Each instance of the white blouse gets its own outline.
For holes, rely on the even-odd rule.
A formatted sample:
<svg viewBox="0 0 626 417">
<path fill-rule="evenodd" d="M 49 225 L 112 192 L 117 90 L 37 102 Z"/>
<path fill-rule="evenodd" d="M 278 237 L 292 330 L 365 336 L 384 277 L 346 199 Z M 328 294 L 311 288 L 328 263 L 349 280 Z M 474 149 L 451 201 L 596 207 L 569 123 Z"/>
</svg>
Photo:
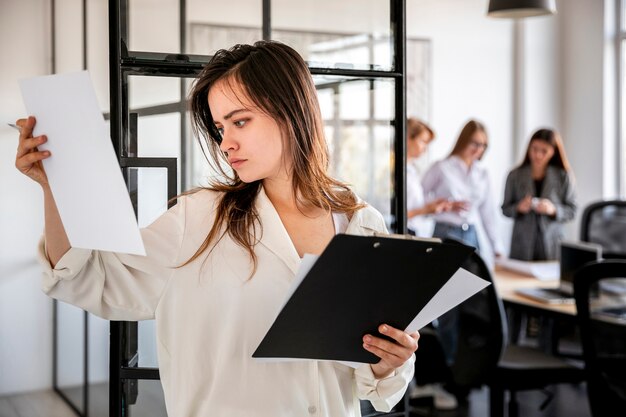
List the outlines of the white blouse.
<svg viewBox="0 0 626 417">
<path fill-rule="evenodd" d="M 465 201 L 469 203 L 469 209 L 458 212 L 444 212 L 433 215 L 435 221 L 448 223 L 456 225 L 468 224 L 476 226 L 480 237 L 485 234 L 491 248 L 484 248 L 485 241 L 481 242 L 481 252 L 486 249 L 496 253 L 502 253 L 502 246 L 497 235 L 496 221 L 498 214 L 498 209 L 494 200 L 489 177 L 487 170 L 479 161 L 475 161 L 470 167 L 460 158 L 456 156 L 450 156 L 445 159 L 437 162 L 426 172 L 422 180 L 422 184 L 427 201 L 443 198 L 456 201 Z"/>
<path fill-rule="evenodd" d="M 421 176 L 415 163 L 411 161 L 407 161 L 406 171 L 407 205 L 407 211 L 424 207 L 426 204 L 423 188 L 421 184 Z M 407 219 L 407 227 L 415 232 L 418 237 L 428 237 L 432 236 L 433 226 L 432 217 L 429 215 L 417 215 Z"/>
<path fill-rule="evenodd" d="M 401 399 L 413 374 L 414 356 L 386 379 L 376 379 L 369 365 L 363 365 L 355 370 L 337 362 L 321 361 L 261 362 L 250 357 L 276 317 L 301 261 L 276 211 L 262 189 L 255 203 L 262 226 L 260 241 L 255 247 L 258 263 L 255 275 L 250 279 L 251 264 L 248 253 L 226 235 L 210 251 L 184 267 L 178 267 L 193 255 L 204 239 L 213 223 L 218 193 L 204 190 L 178 199 L 178 204 L 141 232 L 148 256 L 140 256 L 71 248 L 52 270 L 42 241 L 39 247 L 39 259 L 44 269 L 43 290 L 54 298 L 70 303 L 108 320 L 140 320 L 155 319 L 159 369 L 169 417 L 258 416 L 360 416 L 359 398 L 369 400 L 379 411 L 388 411 Z M 386 230 L 382 216 L 370 206 L 353 214 L 345 231 L 350 234 L 367 235 Z"/>
</svg>

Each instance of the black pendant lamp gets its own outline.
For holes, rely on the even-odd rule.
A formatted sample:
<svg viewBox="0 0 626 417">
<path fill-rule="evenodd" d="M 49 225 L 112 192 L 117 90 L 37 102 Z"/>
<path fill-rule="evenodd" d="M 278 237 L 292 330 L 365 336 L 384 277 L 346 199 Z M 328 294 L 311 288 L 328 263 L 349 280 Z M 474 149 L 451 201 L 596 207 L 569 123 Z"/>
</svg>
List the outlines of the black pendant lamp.
<svg viewBox="0 0 626 417">
<path fill-rule="evenodd" d="M 555 14 L 556 12 L 556 7 L 555 0 L 490 0 L 487 14 L 489 17 L 500 18 L 522 18 L 536 16 Z"/>
</svg>

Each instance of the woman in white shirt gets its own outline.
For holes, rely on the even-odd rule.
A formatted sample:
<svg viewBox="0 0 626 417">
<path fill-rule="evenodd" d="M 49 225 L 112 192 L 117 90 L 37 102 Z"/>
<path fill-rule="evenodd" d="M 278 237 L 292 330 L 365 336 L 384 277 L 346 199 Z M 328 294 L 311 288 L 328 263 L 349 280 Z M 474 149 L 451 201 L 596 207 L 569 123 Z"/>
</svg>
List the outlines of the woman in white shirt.
<svg viewBox="0 0 626 417">
<path fill-rule="evenodd" d="M 501 254 L 501 248 L 496 233 L 495 219 L 498 211 L 492 193 L 488 171 L 479 163 L 488 145 L 488 139 L 484 125 L 471 119 L 463 128 L 451 153 L 447 158 L 434 164 L 425 174 L 422 183 L 426 197 L 431 199 L 444 198 L 453 201 L 452 210 L 433 215 L 436 221 L 433 236 L 443 238 L 453 238 L 476 248 L 489 265 L 493 266 L 493 254 Z M 451 365 L 456 351 L 457 341 L 457 317 L 456 310 L 452 310 L 439 318 L 437 330 L 449 365 Z"/>
<path fill-rule="evenodd" d="M 436 162 L 424 175 L 422 185 L 428 201 L 443 198 L 454 202 L 452 210 L 434 214 L 435 224 L 434 236 L 444 238 L 454 238 L 477 248 L 489 264 L 493 264 L 493 256 L 503 252 L 497 234 L 495 221 L 498 211 L 493 195 L 487 170 L 480 162 L 488 145 L 488 139 L 484 125 L 471 119 L 463 128 L 451 153 L 446 159 Z"/>
<path fill-rule="evenodd" d="M 45 135 L 33 137 L 34 117 L 17 121 L 21 131 L 15 166 L 43 187 L 45 210 L 45 235 L 38 253 L 45 272 L 42 287 L 50 295 L 112 320 L 156 319 L 159 368 L 169 417 L 210 416 L 359 416 L 359 398 L 369 400 L 380 412 L 390 410 L 402 396 L 411 377 L 419 333 L 409 334 L 382 323 L 379 330 L 388 340 L 373 334 L 363 335 L 363 348 L 381 358 L 377 364 L 366 364 L 355 369 L 332 361 L 257 362 L 251 356 L 279 311 L 304 253 L 320 254 L 336 232 L 370 234 L 386 230 L 381 214 L 361 201 L 344 184 L 326 175 L 328 156 L 315 87 L 305 62 L 292 48 L 278 42 L 264 41 L 217 51 L 195 82 L 190 97 L 194 126 L 217 168 L 226 163 L 233 169 L 207 188 L 200 189 L 179 198 L 178 204 L 142 231 L 147 257 L 71 248 L 40 161 L 53 156 L 36 148 L 47 140 Z"/>
<path fill-rule="evenodd" d="M 428 237 L 432 236 L 432 222 L 427 216 L 444 211 L 450 208 L 451 206 L 447 199 L 440 198 L 426 203 L 423 190 L 421 183 L 421 177 L 417 163 L 418 159 L 425 153 L 430 143 L 434 139 L 435 135 L 432 129 L 423 122 L 414 118 L 409 118 L 407 121 L 407 166 L 406 170 L 407 196 L 407 215 L 408 219 L 407 224 L 409 231 L 420 237 Z"/>
</svg>

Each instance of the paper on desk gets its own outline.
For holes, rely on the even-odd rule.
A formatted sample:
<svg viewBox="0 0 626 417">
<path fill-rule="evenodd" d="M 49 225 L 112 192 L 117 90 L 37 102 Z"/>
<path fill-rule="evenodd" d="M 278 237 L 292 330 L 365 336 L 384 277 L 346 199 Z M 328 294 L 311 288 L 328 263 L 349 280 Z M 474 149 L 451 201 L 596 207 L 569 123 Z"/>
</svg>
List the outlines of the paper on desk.
<svg viewBox="0 0 626 417">
<path fill-rule="evenodd" d="M 51 157 L 43 161 L 49 183 L 65 229 L 72 247 L 103 250 L 134 254 L 145 255 L 145 251 L 131 203 L 110 138 L 108 130 L 101 112 L 91 80 L 87 71 L 82 72 L 44 76 L 19 81 L 27 113 L 36 117 L 37 121 L 33 135 L 47 134 L 48 141 L 38 149 L 51 151 Z"/>
<path fill-rule="evenodd" d="M 445 313 L 491 284 L 462 268 L 459 268 L 455 274 L 448 280 L 428 303 L 424 307 L 407 327 L 404 331 L 411 333 L 420 329 Z M 288 291 L 283 304 L 280 309 L 281 310 L 293 294 L 315 263 L 320 256 L 305 254 L 295 277 Z M 264 362 L 273 362 L 310 360 L 314 359 L 290 358 L 255 358 L 256 360 Z M 359 362 L 337 361 L 353 368 L 357 368 L 364 364 Z"/>
<path fill-rule="evenodd" d="M 559 263 L 558 261 L 538 261 L 534 262 L 530 261 L 524 261 L 507 258 L 503 258 L 499 259 L 496 259 L 496 264 L 500 267 L 545 281 L 558 279 L 560 274 Z"/>
</svg>

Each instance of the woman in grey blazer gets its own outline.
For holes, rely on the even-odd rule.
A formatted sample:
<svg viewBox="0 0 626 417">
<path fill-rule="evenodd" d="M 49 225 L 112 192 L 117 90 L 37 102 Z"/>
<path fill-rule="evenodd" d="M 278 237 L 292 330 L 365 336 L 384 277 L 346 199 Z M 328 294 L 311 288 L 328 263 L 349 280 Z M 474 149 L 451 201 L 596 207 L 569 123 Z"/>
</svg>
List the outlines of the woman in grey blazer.
<svg viewBox="0 0 626 417">
<path fill-rule="evenodd" d="M 510 172 L 507 179 L 502 207 L 503 214 L 514 219 L 514 225 L 511 244 L 510 258 L 523 260 L 549 260 L 556 259 L 558 241 L 563 237 L 562 225 L 574 218 L 576 211 L 576 199 L 573 178 L 558 132 L 548 129 L 541 129 L 532 134 L 523 163 Z"/>
</svg>

